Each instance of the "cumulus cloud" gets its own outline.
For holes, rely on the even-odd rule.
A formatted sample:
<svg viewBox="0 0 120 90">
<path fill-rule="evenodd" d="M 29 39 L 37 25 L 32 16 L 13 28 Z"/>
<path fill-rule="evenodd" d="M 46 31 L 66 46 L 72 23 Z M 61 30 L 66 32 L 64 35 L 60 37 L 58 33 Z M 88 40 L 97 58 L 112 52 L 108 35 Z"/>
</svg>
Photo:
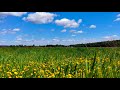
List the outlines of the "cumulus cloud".
<svg viewBox="0 0 120 90">
<path fill-rule="evenodd" d="M 120 14 L 118 14 L 117 17 L 120 17 Z"/>
<path fill-rule="evenodd" d="M 60 32 L 66 32 L 68 30 L 64 29 Z"/>
<path fill-rule="evenodd" d="M 82 21 L 82 19 L 79 19 L 77 23 L 74 19 L 70 20 L 66 18 L 64 18 L 60 20 L 55 20 L 55 23 L 60 26 L 63 26 L 65 28 L 75 28 L 79 27 L 79 25 Z"/>
<path fill-rule="evenodd" d="M 28 14 L 28 16 L 23 18 L 23 20 L 37 24 L 44 24 L 49 23 L 53 21 L 55 16 L 57 16 L 57 15 L 52 13 L 46 12 L 35 12 L 37 13 Z"/>
<path fill-rule="evenodd" d="M 118 18 L 113 21 L 120 21 L 120 18 Z"/>
<path fill-rule="evenodd" d="M 0 32 L 0 34 L 4 34 L 2 35 L 9 34 L 15 34 L 15 33 L 20 31 L 20 29 L 18 28 L 14 28 L 16 29 L 2 29 Z"/>
<path fill-rule="evenodd" d="M 115 18 L 114 22 L 119 21 L 120 21 L 120 14 L 118 14 L 116 20 Z"/>
<path fill-rule="evenodd" d="M 90 27 L 88 28 L 95 29 L 96 27 L 96 25 L 90 25 Z"/>
<path fill-rule="evenodd" d="M 27 13 L 28 12 L 0 12 L 0 16 L 4 15 L 3 16 L 5 15 L 6 16 L 15 16 L 19 17 Z"/>
</svg>

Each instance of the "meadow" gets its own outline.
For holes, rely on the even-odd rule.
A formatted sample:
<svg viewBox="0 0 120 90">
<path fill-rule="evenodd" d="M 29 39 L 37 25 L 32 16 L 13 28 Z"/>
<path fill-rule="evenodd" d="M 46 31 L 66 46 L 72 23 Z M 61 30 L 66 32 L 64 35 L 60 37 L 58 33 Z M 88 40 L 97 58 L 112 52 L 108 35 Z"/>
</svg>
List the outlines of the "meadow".
<svg viewBox="0 0 120 90">
<path fill-rule="evenodd" d="M 0 47 L 0 78 L 120 78 L 120 48 L 116 47 L 107 48 L 101 47 L 93 47 L 89 48 L 85 47 L 77 48 L 79 47 L 74 48 L 68 47 Z"/>
</svg>

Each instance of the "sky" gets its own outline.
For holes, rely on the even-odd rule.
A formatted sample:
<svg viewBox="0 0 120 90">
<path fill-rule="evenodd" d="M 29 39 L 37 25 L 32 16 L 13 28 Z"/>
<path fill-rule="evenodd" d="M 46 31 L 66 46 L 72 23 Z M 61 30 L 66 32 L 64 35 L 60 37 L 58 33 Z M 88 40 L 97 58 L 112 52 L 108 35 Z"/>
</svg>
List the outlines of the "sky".
<svg viewBox="0 0 120 90">
<path fill-rule="evenodd" d="M 65 45 L 76 44 L 87 43 L 103 41 L 112 40 L 116 40 L 120 39 L 120 32 L 119 34 L 120 28 L 120 12 L 0 12 L 0 45 L 20 45 L 18 44 L 27 45 L 45 45 L 54 44 L 52 45 L 59 44 Z"/>
</svg>

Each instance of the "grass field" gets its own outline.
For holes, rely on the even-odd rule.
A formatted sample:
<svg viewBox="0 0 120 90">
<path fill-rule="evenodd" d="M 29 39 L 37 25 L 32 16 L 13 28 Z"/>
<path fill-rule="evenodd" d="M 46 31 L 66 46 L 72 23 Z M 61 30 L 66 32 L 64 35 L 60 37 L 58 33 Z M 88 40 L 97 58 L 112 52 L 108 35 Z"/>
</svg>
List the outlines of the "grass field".
<svg viewBox="0 0 120 90">
<path fill-rule="evenodd" d="M 58 47 L 51 48 L 49 47 L 1 47 L 0 50 L 0 78 L 120 78 L 120 48 L 82 48 Z"/>
</svg>

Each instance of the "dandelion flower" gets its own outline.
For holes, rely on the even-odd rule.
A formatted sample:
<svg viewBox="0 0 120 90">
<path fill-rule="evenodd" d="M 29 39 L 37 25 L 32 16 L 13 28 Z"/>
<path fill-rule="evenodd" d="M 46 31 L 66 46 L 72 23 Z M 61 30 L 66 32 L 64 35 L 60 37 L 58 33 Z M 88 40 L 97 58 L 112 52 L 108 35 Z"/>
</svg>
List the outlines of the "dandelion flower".
<svg viewBox="0 0 120 90">
<path fill-rule="evenodd" d="M 16 70 L 17 69 L 13 69 L 12 72 L 15 72 Z"/>
<path fill-rule="evenodd" d="M 19 73 L 15 72 L 13 73 L 16 75 Z"/>
</svg>

